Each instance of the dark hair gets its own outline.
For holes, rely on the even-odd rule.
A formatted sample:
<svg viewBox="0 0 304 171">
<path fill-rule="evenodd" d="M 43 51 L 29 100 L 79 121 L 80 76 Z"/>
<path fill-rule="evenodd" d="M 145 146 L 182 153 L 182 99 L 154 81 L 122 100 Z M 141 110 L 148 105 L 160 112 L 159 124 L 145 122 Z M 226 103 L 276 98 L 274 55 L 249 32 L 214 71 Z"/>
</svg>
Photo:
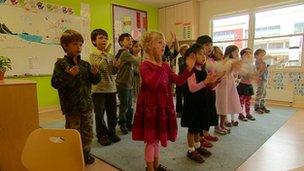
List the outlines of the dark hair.
<svg viewBox="0 0 304 171">
<path fill-rule="evenodd" d="M 64 45 L 67 45 L 72 42 L 82 42 L 83 44 L 84 40 L 81 34 L 78 32 L 74 30 L 69 29 L 65 31 L 64 31 L 60 39 L 60 43 L 64 51 L 66 52 L 66 48 L 65 50 Z"/>
<path fill-rule="evenodd" d="M 212 38 L 210 36 L 206 35 L 201 35 L 203 36 L 198 37 L 196 41 L 196 43 L 197 43 L 203 46 L 204 44 L 209 43 L 213 43 Z"/>
<path fill-rule="evenodd" d="M 263 49 L 258 49 L 254 52 L 254 56 L 256 56 L 262 53 L 266 53 L 267 52 Z"/>
<path fill-rule="evenodd" d="M 196 43 L 192 45 L 191 44 L 190 48 L 187 49 L 184 55 L 187 59 L 188 55 L 189 57 L 191 53 L 197 53 L 202 49 L 203 49 L 202 45 L 201 45 L 197 43 Z"/>
<path fill-rule="evenodd" d="M 133 40 L 132 42 L 133 46 L 138 43 L 140 42 L 136 40 Z M 133 49 L 132 47 L 130 50 L 129 50 L 132 55 L 134 55 L 133 52 L 134 54 Z"/>
<path fill-rule="evenodd" d="M 239 49 L 236 45 L 230 45 L 226 47 L 225 50 L 224 54 L 224 58 L 229 57 L 229 58 L 233 58 L 233 56 L 231 54 L 232 52 Z"/>
<path fill-rule="evenodd" d="M 108 38 L 108 34 L 105 30 L 101 29 L 96 29 L 92 31 L 91 34 L 91 40 L 94 46 L 96 46 L 93 42 L 94 40 L 95 42 L 98 35 L 102 35 L 106 37 L 107 38 Z"/>
<path fill-rule="evenodd" d="M 216 61 L 217 60 L 218 60 L 215 55 L 215 49 L 218 49 L 223 53 L 221 49 L 219 49 L 221 48 L 217 46 L 213 46 L 213 49 L 211 54 L 210 57 L 211 58 Z"/>
<path fill-rule="evenodd" d="M 241 57 L 248 51 L 252 51 L 252 49 L 247 47 L 247 48 L 242 49 L 240 52 Z"/>
<path fill-rule="evenodd" d="M 119 44 L 122 48 L 121 42 L 124 41 L 125 38 L 128 37 L 132 38 L 132 36 L 128 33 L 123 33 L 119 36 L 118 41 Z"/>
</svg>

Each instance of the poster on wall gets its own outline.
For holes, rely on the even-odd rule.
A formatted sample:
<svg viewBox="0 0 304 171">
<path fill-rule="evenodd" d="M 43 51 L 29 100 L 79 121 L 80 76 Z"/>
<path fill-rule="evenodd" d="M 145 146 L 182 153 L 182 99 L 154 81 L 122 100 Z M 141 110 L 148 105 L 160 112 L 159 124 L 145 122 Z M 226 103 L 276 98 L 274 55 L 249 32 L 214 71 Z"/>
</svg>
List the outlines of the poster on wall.
<svg viewBox="0 0 304 171">
<path fill-rule="evenodd" d="M 140 10 L 122 6 L 117 5 L 113 4 L 112 6 L 113 18 L 113 36 L 114 54 L 116 54 L 121 47 L 120 46 L 118 42 L 118 38 L 120 34 L 125 33 L 130 33 L 134 40 L 139 40 L 142 34 L 146 32 L 147 30 L 147 12 L 145 11 Z"/>
<path fill-rule="evenodd" d="M 10 58 L 12 62 L 12 70 L 7 71 L 6 76 L 13 76 L 36 75 L 48 75 L 52 74 L 55 62 L 65 54 L 60 44 L 60 38 L 63 32 L 68 29 L 73 29 L 80 32 L 84 35 L 83 30 L 87 30 L 88 24 L 84 22 L 83 17 L 73 15 L 73 9 L 66 7 L 62 7 L 55 5 L 33 0 L 31 1 L 11 1 L 0 1 L 0 8 L 1 14 L 8 14 L 0 16 L 0 56 L 6 56 Z M 82 56 L 87 56 L 87 54 L 82 53 Z"/>
</svg>

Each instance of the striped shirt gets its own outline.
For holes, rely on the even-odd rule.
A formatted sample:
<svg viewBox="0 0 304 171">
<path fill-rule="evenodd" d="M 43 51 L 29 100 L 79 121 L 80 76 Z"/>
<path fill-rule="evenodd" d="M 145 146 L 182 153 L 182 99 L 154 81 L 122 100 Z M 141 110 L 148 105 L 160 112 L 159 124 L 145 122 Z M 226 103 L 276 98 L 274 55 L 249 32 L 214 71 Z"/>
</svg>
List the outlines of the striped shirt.
<svg viewBox="0 0 304 171">
<path fill-rule="evenodd" d="M 108 53 L 97 50 L 89 55 L 91 56 L 89 57 L 91 65 L 98 65 L 101 75 L 101 81 L 96 85 L 92 87 L 92 93 L 114 93 L 116 92 L 116 88 L 115 81 L 116 75 L 115 75 L 117 71 L 115 67 L 113 65 L 114 60 L 113 55 L 112 55 Z"/>
</svg>

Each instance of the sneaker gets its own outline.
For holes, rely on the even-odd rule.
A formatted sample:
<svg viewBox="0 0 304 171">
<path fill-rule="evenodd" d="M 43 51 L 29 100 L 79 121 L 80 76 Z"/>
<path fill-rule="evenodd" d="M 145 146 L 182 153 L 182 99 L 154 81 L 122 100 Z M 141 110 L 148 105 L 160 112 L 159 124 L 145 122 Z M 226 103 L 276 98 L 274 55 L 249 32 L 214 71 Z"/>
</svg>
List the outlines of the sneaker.
<svg viewBox="0 0 304 171">
<path fill-rule="evenodd" d="M 265 112 L 260 108 L 259 108 L 255 110 L 258 114 L 263 114 Z"/>
<path fill-rule="evenodd" d="M 187 157 L 190 159 L 195 161 L 199 163 L 203 163 L 204 161 L 204 160 L 200 154 L 195 150 L 196 151 L 190 152 L 188 150 L 187 155 Z"/>
<path fill-rule="evenodd" d="M 205 135 L 204 137 L 206 140 L 215 142 L 218 141 L 218 137 L 210 135 L 209 133 L 206 137 Z"/>
<path fill-rule="evenodd" d="M 125 135 L 128 134 L 128 131 L 126 127 L 121 125 L 120 128 L 121 132 Z"/>
<path fill-rule="evenodd" d="M 213 144 L 206 140 L 207 139 L 201 138 L 200 142 L 202 146 L 207 147 L 205 148 L 209 148 L 213 147 Z"/>
<path fill-rule="evenodd" d="M 95 162 L 95 158 L 89 154 L 89 155 L 84 156 L 85 165 L 86 164 L 91 164 Z"/>
<path fill-rule="evenodd" d="M 232 121 L 232 125 L 234 126 L 238 126 L 239 122 L 237 121 Z"/>
<path fill-rule="evenodd" d="M 248 120 L 241 112 L 238 117 L 239 120 L 244 121 L 248 121 Z"/>
<path fill-rule="evenodd" d="M 226 135 L 228 132 L 226 130 L 219 128 L 215 128 L 214 131 L 219 134 L 222 135 Z"/>
<path fill-rule="evenodd" d="M 111 144 L 111 141 L 105 136 L 102 137 L 97 140 L 98 142 L 99 143 L 103 146 L 107 146 Z"/>
<path fill-rule="evenodd" d="M 199 154 L 205 157 L 207 157 L 211 156 L 212 153 L 206 149 L 201 146 L 200 147 L 195 149 Z"/>
<path fill-rule="evenodd" d="M 115 143 L 120 141 L 121 140 L 120 137 L 115 134 L 114 134 L 110 136 L 109 135 L 109 139 L 113 142 Z"/>
<path fill-rule="evenodd" d="M 156 169 L 155 167 L 155 171 L 172 171 L 172 170 L 167 168 L 166 166 L 159 164 L 159 165 Z"/>
<path fill-rule="evenodd" d="M 228 127 L 232 127 L 232 123 L 230 122 L 225 122 L 225 125 Z"/>
<path fill-rule="evenodd" d="M 269 111 L 264 105 L 262 108 L 261 106 L 261 110 L 265 113 L 270 113 L 270 109 Z"/>
<path fill-rule="evenodd" d="M 247 114 L 246 118 L 249 118 L 247 119 L 254 121 L 252 120 L 256 120 L 251 114 Z"/>
</svg>

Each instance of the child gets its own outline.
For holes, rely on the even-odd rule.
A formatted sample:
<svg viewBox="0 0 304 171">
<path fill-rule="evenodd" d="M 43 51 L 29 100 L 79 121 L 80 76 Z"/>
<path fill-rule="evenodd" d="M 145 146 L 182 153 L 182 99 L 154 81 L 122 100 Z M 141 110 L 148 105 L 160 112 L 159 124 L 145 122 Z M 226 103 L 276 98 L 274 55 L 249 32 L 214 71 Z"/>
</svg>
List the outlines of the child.
<svg viewBox="0 0 304 171">
<path fill-rule="evenodd" d="M 210 94 L 212 90 L 205 86 L 216 80 L 215 74 L 208 74 L 204 67 L 206 61 L 206 57 L 204 54 L 202 45 L 197 44 L 193 44 L 186 52 L 185 57 L 188 58 L 193 56 L 197 58 L 196 64 L 194 68 L 194 74 L 188 78 L 185 90 L 185 97 L 184 108 L 183 114 L 181 118 L 181 127 L 188 127 L 187 139 L 188 141 L 188 148 L 187 157 L 199 163 L 205 162 L 202 156 L 210 157 L 211 153 L 200 145 L 200 134 L 205 127 L 209 127 L 209 122 L 211 113 L 208 104 L 208 94 Z"/>
<path fill-rule="evenodd" d="M 189 47 L 189 45 L 187 44 L 185 44 L 180 47 L 180 48 L 178 56 L 176 58 L 176 73 L 178 74 L 182 73 L 182 72 L 185 68 L 185 57 L 184 55 L 186 51 Z M 176 86 L 176 108 L 177 116 L 180 117 L 181 117 L 182 113 L 183 103 L 183 95 L 184 85 L 180 86 Z"/>
<path fill-rule="evenodd" d="M 240 54 L 243 62 L 242 66 L 244 66 L 244 71 L 239 73 L 240 78 L 240 82 L 237 88 L 240 99 L 240 101 L 241 105 L 245 107 L 246 117 L 242 114 L 244 113 L 239 113 L 239 120 L 246 121 L 247 121 L 247 119 L 251 120 L 255 120 L 255 119 L 250 113 L 250 103 L 251 97 L 254 93 L 253 91 L 253 87 L 251 83 L 254 75 L 254 68 L 252 58 L 252 51 L 250 48 L 246 48 L 242 50 L 241 50 Z"/>
<path fill-rule="evenodd" d="M 267 66 L 263 59 L 266 54 L 266 51 L 263 49 L 257 49 L 254 53 L 255 58 L 256 60 L 255 64 L 258 75 L 257 88 L 256 92 L 255 105 L 254 107 L 256 112 L 260 114 L 267 113 L 271 112 L 265 106 L 266 88 L 268 76 L 268 73 Z"/>
<path fill-rule="evenodd" d="M 234 120 L 234 114 L 239 113 L 241 113 L 242 110 L 237 91 L 236 87 L 235 82 L 236 79 L 234 73 L 235 75 L 236 71 L 240 68 L 240 62 L 238 61 L 239 55 L 239 51 L 238 47 L 234 45 L 231 45 L 226 47 L 224 55 L 224 59 L 222 60 L 223 64 L 223 66 L 222 66 L 226 72 L 225 76 L 218 85 L 216 89 L 216 107 L 217 111 L 220 116 L 220 126 L 222 129 L 226 129 L 229 133 L 230 130 L 224 126 L 225 124 L 229 127 L 238 125 L 238 122 Z M 231 122 L 226 122 L 226 118 L 227 114 L 231 114 Z"/>
<path fill-rule="evenodd" d="M 215 104 L 215 100 L 216 94 L 215 96 L 215 91 L 210 91 L 212 92 L 208 94 L 209 101 L 208 99 L 208 106 L 210 106 L 211 114 L 209 126 L 204 129 L 201 135 L 201 142 L 205 148 L 206 147 L 209 148 L 213 146 L 213 144 L 208 141 L 218 141 L 218 137 L 214 136 L 213 136 L 210 134 L 209 133 L 210 126 L 217 126 L 218 124 L 218 117 Z M 212 52 L 213 46 L 213 42 L 210 36 L 206 35 L 201 35 L 203 36 L 198 37 L 196 41 L 198 44 L 202 45 L 204 53 L 207 58 L 207 62 L 213 63 L 214 61 L 210 56 Z M 216 73 L 215 72 L 214 70 L 208 70 L 208 72 L 212 73 Z M 212 87 L 216 86 L 217 83 L 215 83 Z"/>
<path fill-rule="evenodd" d="M 91 65 L 87 62 L 81 59 L 80 55 L 83 42 L 83 38 L 80 33 L 73 30 L 67 30 L 61 35 L 60 42 L 62 47 L 66 54 L 63 58 L 59 59 L 55 64 L 54 70 L 51 82 L 53 87 L 58 90 L 60 101 L 61 109 L 66 118 L 65 128 L 70 129 L 77 129 L 81 135 L 82 141 L 83 150 L 84 158 L 86 164 L 90 164 L 94 163 L 95 159 L 90 154 L 91 144 L 93 137 L 92 125 L 93 121 L 92 117 L 92 113 L 91 84 L 96 84 L 101 80 L 98 67 L 93 65 L 91 69 Z"/>
<path fill-rule="evenodd" d="M 140 81 L 139 68 L 139 63 L 134 66 L 134 71 L 133 88 L 133 92 L 134 90 L 133 94 L 136 99 L 139 92 Z M 134 39 L 132 43 L 133 45 L 131 49 L 130 48 L 130 53 L 134 56 L 138 58 L 138 60 L 142 61 L 142 49 L 140 45 L 139 41 L 135 40 Z"/>
<path fill-rule="evenodd" d="M 102 80 L 97 85 L 92 87 L 92 97 L 94 105 L 95 120 L 97 137 L 100 144 L 104 146 L 110 145 L 113 142 L 117 142 L 121 140 L 116 134 L 115 129 L 117 125 L 117 114 L 116 89 L 114 79 L 114 74 L 116 74 L 116 71 L 113 65 L 114 60 L 112 55 L 108 53 L 106 48 L 108 43 L 108 35 L 106 31 L 102 29 L 96 29 L 91 32 L 91 40 L 93 44 L 96 48 L 95 52 L 91 53 L 89 58 L 92 65 L 98 65 L 100 70 Z M 104 120 L 104 116 L 105 110 L 107 115 L 107 126 Z"/>
<path fill-rule="evenodd" d="M 117 75 L 116 79 L 116 83 L 119 101 L 120 101 L 119 112 L 119 120 L 118 122 L 120 126 L 121 132 L 124 134 L 128 134 L 128 133 L 132 128 L 133 113 L 132 100 L 132 94 L 133 84 L 134 74 L 133 72 L 134 66 L 138 64 L 139 60 L 139 59 L 135 57 L 131 54 L 129 50 L 132 48 L 132 39 L 131 35 L 127 33 L 124 33 L 120 35 L 118 40 L 120 45 L 123 48 L 119 51 L 122 53 L 118 56 L 118 63 L 119 63 Z"/>
<path fill-rule="evenodd" d="M 213 46 L 213 49 L 211 57 L 215 62 L 211 64 L 209 62 L 208 64 L 212 66 L 207 66 L 209 69 L 209 67 L 215 69 L 217 67 L 221 67 L 223 66 L 218 66 L 222 64 L 218 62 L 222 60 L 223 60 L 224 56 L 222 50 L 217 46 Z M 222 128 L 218 125 L 216 125 L 214 131 L 217 133 L 221 135 L 225 135 L 229 133 L 227 130 Z"/>
<path fill-rule="evenodd" d="M 145 153 L 145 158 L 148 171 L 161 170 L 169 170 L 158 163 L 159 159 L 159 140 L 162 146 L 167 147 L 167 140 L 175 141 L 177 134 L 177 127 L 176 114 L 174 110 L 173 99 L 171 88 L 171 84 L 174 83 L 180 85 L 184 84 L 187 79 L 192 73 L 192 69 L 195 63 L 196 59 L 193 57 L 186 59 L 187 68 L 179 77 L 173 72 L 168 64 L 162 62 L 162 58 L 165 48 L 165 42 L 163 34 L 158 32 L 148 32 L 143 35 L 141 42 L 145 53 L 144 55 L 145 59 L 140 66 L 140 73 L 142 81 L 137 102 L 137 107 L 134 119 L 134 125 L 132 131 L 132 139 L 146 142 Z"/>
</svg>

